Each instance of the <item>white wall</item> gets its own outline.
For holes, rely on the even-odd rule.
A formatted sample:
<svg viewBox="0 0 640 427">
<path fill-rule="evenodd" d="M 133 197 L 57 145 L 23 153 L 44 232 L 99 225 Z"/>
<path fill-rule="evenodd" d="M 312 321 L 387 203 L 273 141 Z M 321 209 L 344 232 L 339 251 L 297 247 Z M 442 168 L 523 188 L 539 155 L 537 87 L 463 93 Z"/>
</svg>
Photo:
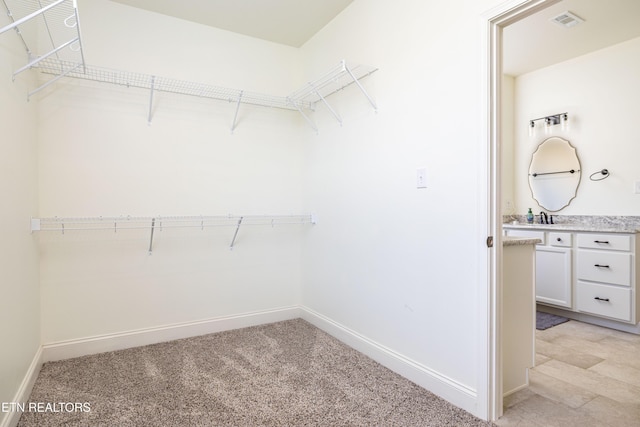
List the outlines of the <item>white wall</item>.
<svg viewBox="0 0 640 427">
<path fill-rule="evenodd" d="M 379 67 L 379 71 L 363 82 L 380 105 L 377 115 L 354 85 L 334 104 L 345 120 L 342 129 L 323 108 L 316 115 L 321 130 L 318 141 L 309 146 L 306 201 L 322 222 L 306 243 L 303 301 L 309 307 L 370 340 L 388 348 L 472 395 L 477 392 L 479 350 L 478 343 L 479 299 L 483 297 L 478 291 L 485 278 L 478 275 L 479 254 L 486 250 L 478 226 L 481 204 L 478 198 L 478 177 L 483 161 L 480 98 L 481 72 L 480 15 L 499 2 L 485 1 L 428 2 L 367 0 L 355 2 L 302 48 L 310 72 L 340 57 Z M 416 189 L 416 168 L 427 168 L 427 189 Z"/>
<path fill-rule="evenodd" d="M 540 132 L 535 138 L 529 138 L 527 124 L 530 119 L 561 112 L 568 111 L 570 119 L 570 130 L 566 133 L 556 129 L 553 134 L 567 138 L 576 149 L 582 168 L 582 176 L 576 197 L 569 206 L 559 212 L 560 215 L 640 215 L 640 194 L 634 194 L 634 185 L 640 178 L 637 160 L 640 156 L 640 141 L 636 127 L 637 119 L 640 115 L 640 85 L 637 80 L 640 73 L 640 37 L 620 44 L 520 76 L 516 80 L 516 130 L 514 180 L 516 191 L 517 214 L 525 214 L 528 207 L 538 209 L 537 203 L 532 199 L 527 180 L 527 172 L 533 151 L 546 136 Z M 605 168 L 612 174 L 609 178 L 599 182 L 589 181 L 589 175 Z"/>
<path fill-rule="evenodd" d="M 153 123 L 147 124 L 149 92 L 81 81 L 67 81 L 39 95 L 39 132 L 40 216 L 47 217 L 262 214 L 302 214 L 302 159 L 304 136 L 314 133 L 303 125 L 298 113 L 242 105 L 234 135 L 230 131 L 236 104 L 160 93 L 155 93 Z M 272 228 L 241 227 L 233 252 L 228 249 L 235 229 L 191 230 L 167 230 L 154 234 L 154 255 L 148 256 L 149 231 L 40 234 L 42 290 L 43 344 L 298 305 L 301 276 L 300 236 L 312 227 Z M 93 65 L 285 96 L 299 84 L 293 77 L 298 74 L 299 54 L 296 49 L 258 40 L 101 0 L 79 2 L 86 60 Z"/>
<path fill-rule="evenodd" d="M 0 343 L 0 402 L 12 402 L 40 346 L 40 300 L 38 282 L 38 255 L 33 236 L 29 232 L 29 217 L 37 212 L 36 125 L 36 113 L 35 104 L 26 101 L 27 86 L 24 78 L 12 83 L 11 76 L 14 70 L 24 65 L 27 55 L 17 36 L 11 31 L 0 37 L 0 119 L 2 125 L 2 135 L 0 139 L 0 193 L 2 201 L 0 212 L 0 319 L 2 327 L 2 339 Z M 8 24 L 8 19 L 1 17 L 0 28 Z M 10 417 L 10 413 L 0 414 L 0 426 L 4 417 Z"/>
</svg>

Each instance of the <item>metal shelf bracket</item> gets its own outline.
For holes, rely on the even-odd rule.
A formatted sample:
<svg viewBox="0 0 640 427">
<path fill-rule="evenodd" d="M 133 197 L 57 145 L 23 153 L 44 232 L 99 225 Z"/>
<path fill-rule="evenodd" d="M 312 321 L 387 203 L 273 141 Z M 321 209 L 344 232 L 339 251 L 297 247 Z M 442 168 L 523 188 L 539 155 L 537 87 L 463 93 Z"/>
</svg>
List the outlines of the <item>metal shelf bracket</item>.
<svg viewBox="0 0 640 427">
<path fill-rule="evenodd" d="M 237 103 L 235 111 L 235 113 L 231 129 L 231 130 L 232 135 L 236 127 L 237 122 L 237 118 L 240 106 L 242 100 L 243 92 L 245 91 L 240 91 L 239 95 L 238 96 Z"/>
<path fill-rule="evenodd" d="M 148 121 L 148 125 L 150 125 L 152 121 L 153 105 L 153 100 L 155 85 L 155 76 L 151 76 L 150 81 L 150 97 L 149 102 Z"/>
<path fill-rule="evenodd" d="M 230 246 L 230 250 L 233 250 L 235 242 L 236 239 L 241 225 L 243 220 L 243 217 L 240 217 L 237 223 L 236 229 L 231 242 Z"/>
<path fill-rule="evenodd" d="M 153 242 L 155 227 L 156 219 L 154 218 L 153 217 L 151 223 L 150 240 L 148 252 L 149 255 L 152 255 Z"/>
</svg>

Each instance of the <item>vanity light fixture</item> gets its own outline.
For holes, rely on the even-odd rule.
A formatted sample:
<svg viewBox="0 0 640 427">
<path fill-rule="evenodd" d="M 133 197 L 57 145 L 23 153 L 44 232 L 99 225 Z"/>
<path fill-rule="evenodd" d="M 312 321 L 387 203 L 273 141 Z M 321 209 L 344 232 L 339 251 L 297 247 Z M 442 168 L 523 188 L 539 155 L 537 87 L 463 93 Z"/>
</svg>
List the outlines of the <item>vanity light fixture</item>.
<svg viewBox="0 0 640 427">
<path fill-rule="evenodd" d="M 536 122 L 544 120 L 545 126 L 545 133 L 550 133 L 551 127 L 560 124 L 563 131 L 568 129 L 568 113 L 564 112 L 551 115 L 530 120 L 529 125 L 529 136 L 535 136 Z"/>
</svg>

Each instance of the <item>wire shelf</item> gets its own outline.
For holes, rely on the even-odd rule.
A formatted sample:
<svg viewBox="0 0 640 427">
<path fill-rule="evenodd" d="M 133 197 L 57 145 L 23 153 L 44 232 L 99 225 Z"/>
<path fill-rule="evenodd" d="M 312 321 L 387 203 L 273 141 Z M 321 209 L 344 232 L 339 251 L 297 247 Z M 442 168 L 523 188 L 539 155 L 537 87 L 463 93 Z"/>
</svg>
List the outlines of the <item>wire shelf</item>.
<svg viewBox="0 0 640 427">
<path fill-rule="evenodd" d="M 0 29 L 0 34 L 13 28 L 22 40 L 29 55 L 30 61 L 26 66 L 14 72 L 13 77 L 25 70 L 32 67 L 43 58 L 52 57 L 60 61 L 69 61 L 79 64 L 84 64 L 79 16 L 75 0 L 1 0 L 12 23 Z M 42 50 L 39 52 L 32 48 L 36 45 Z M 35 38 L 40 34 L 40 42 Z"/>
<path fill-rule="evenodd" d="M 58 60 L 54 58 L 46 58 L 37 65 L 42 73 L 56 75 L 64 74 L 68 77 L 107 83 L 123 86 L 140 88 L 213 99 L 297 111 L 311 109 L 315 103 L 339 91 L 376 71 L 375 67 L 360 65 L 354 66 L 351 70 L 353 77 L 347 72 L 346 63 L 343 61 L 323 77 L 304 86 L 285 97 L 245 91 L 241 90 L 138 73 L 129 72 L 87 65 L 80 67 L 75 62 Z"/>
<path fill-rule="evenodd" d="M 307 103 L 312 105 L 349 86 L 377 71 L 375 67 L 364 65 L 347 66 L 347 62 L 343 60 L 336 66 L 323 76 L 318 79 L 311 82 L 290 94 L 289 98 L 293 99 L 301 103 Z"/>
<path fill-rule="evenodd" d="M 226 215 L 206 216 L 202 215 L 186 216 L 144 216 L 94 217 L 71 217 L 31 218 L 31 232 L 57 232 L 64 233 L 70 231 L 99 230 L 115 231 L 126 230 L 160 228 L 202 228 L 232 226 L 236 226 L 240 220 L 243 226 L 266 226 L 315 224 L 315 219 L 312 214 L 304 215 Z"/>
<path fill-rule="evenodd" d="M 374 67 L 359 65 L 349 67 L 344 60 L 318 79 L 310 82 L 287 96 L 277 96 L 145 74 L 111 69 L 87 65 L 84 60 L 80 31 L 80 23 L 76 0 L 0 0 L 5 7 L 12 23 L 0 29 L 0 34 L 12 29 L 16 30 L 29 54 L 30 59 L 27 64 L 14 72 L 13 77 L 26 70 L 37 67 L 41 73 L 54 76 L 27 94 L 28 98 L 61 79 L 67 77 L 145 89 L 150 91 L 148 122 L 152 120 L 154 91 L 158 91 L 221 100 L 236 104 L 236 111 L 231 128 L 232 133 L 236 126 L 239 106 L 244 104 L 298 111 L 317 132 L 316 126 L 304 111 L 314 110 L 317 102 L 322 101 L 342 125 L 342 120 L 338 114 L 326 101 L 327 97 L 355 83 L 377 111 L 375 103 L 358 81 L 376 71 Z M 45 30 L 36 29 L 36 33 L 46 34 L 50 50 L 42 54 L 34 54 L 19 27 L 36 23 Z"/>
<path fill-rule="evenodd" d="M 160 231 L 171 228 L 198 228 L 202 230 L 213 227 L 236 227 L 229 248 L 233 249 L 241 226 L 271 226 L 316 224 L 315 216 L 304 214 L 300 215 L 248 215 L 188 216 L 169 216 L 135 217 L 127 216 L 115 217 L 35 218 L 31 218 L 31 232 L 58 232 L 62 234 L 71 231 L 93 231 L 102 230 L 116 233 L 125 230 L 150 230 L 148 253 L 152 255 L 154 235 L 156 230 Z"/>
</svg>

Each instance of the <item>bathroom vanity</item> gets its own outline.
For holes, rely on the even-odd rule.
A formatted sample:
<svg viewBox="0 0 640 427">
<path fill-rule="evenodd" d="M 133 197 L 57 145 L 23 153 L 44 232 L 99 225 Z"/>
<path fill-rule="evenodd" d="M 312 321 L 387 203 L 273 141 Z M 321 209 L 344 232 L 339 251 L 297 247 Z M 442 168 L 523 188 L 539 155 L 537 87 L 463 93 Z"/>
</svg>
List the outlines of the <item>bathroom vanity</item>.
<svg viewBox="0 0 640 427">
<path fill-rule="evenodd" d="M 591 223 L 544 224 L 503 223 L 504 236 L 534 238 L 541 240 L 536 246 L 535 289 L 536 300 L 541 310 L 571 318 L 633 333 L 640 334 L 640 270 L 637 256 L 640 252 L 639 228 L 636 223 L 605 224 L 595 221 Z"/>
</svg>

